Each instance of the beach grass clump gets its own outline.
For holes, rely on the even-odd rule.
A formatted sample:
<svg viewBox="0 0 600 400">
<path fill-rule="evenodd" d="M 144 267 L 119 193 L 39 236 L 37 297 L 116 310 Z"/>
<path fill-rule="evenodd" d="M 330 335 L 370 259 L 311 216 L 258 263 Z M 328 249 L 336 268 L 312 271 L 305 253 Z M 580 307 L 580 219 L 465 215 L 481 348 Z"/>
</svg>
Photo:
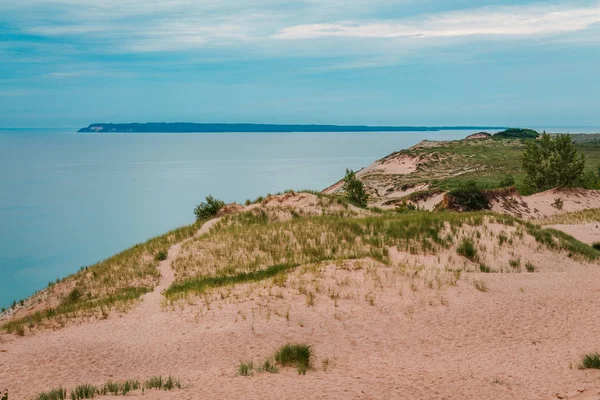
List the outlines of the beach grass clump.
<svg viewBox="0 0 600 400">
<path fill-rule="evenodd" d="M 171 390 L 175 388 L 180 389 L 182 385 L 179 380 L 171 376 L 165 378 L 161 376 L 154 376 L 145 381 L 143 387 L 146 389 Z"/>
<path fill-rule="evenodd" d="M 595 352 L 597 353 L 592 353 L 585 355 L 582 359 L 580 366 L 581 369 L 600 369 L 600 353 Z"/>
<path fill-rule="evenodd" d="M 457 254 L 458 254 L 474 262 L 477 261 L 477 250 L 475 246 L 474 240 L 471 238 L 463 238 L 456 250 Z"/>
<path fill-rule="evenodd" d="M 89 384 L 83 384 L 77 386 L 70 391 L 70 400 L 90 399 L 95 397 L 99 393 L 98 389 L 94 386 Z"/>
<path fill-rule="evenodd" d="M 530 273 L 532 273 L 536 271 L 536 267 L 530 262 L 527 262 L 525 265 L 526 271 Z"/>
<path fill-rule="evenodd" d="M 310 367 L 312 351 L 310 346 L 306 344 L 298 344 L 289 343 L 279 348 L 274 357 L 275 361 L 282 366 L 295 366 L 297 369 L 299 374 L 304 375 Z"/>
<path fill-rule="evenodd" d="M 246 361 L 248 362 L 243 362 L 239 364 L 238 371 L 238 375 L 243 376 L 253 376 L 254 366 L 252 361 Z"/>
<path fill-rule="evenodd" d="M 78 385 L 69 391 L 69 395 L 67 398 L 67 389 L 63 388 L 55 389 L 48 392 L 43 392 L 37 395 L 33 400 L 71 400 L 90 399 L 99 396 L 114 395 L 112 396 L 122 395 L 124 396 L 131 392 L 142 390 L 142 394 L 145 389 L 172 390 L 176 388 L 180 390 L 182 386 L 179 380 L 171 376 L 164 378 L 161 376 L 156 376 L 150 378 L 142 384 L 139 380 L 131 379 L 119 382 L 109 380 L 102 385 L 96 386 L 89 384 Z"/>
<path fill-rule="evenodd" d="M 47 392 L 43 392 L 38 394 L 34 399 L 35 400 L 66 400 L 67 398 L 67 390 L 61 387 L 58 388 L 54 389 L 53 389 Z"/>
<path fill-rule="evenodd" d="M 485 273 L 491 273 L 491 269 L 486 265 L 484 264 L 480 264 L 479 266 L 480 272 Z"/>
<path fill-rule="evenodd" d="M 263 362 L 259 369 L 259 372 L 277 373 L 278 371 L 277 365 L 275 360 L 271 358 L 266 358 Z"/>
</svg>

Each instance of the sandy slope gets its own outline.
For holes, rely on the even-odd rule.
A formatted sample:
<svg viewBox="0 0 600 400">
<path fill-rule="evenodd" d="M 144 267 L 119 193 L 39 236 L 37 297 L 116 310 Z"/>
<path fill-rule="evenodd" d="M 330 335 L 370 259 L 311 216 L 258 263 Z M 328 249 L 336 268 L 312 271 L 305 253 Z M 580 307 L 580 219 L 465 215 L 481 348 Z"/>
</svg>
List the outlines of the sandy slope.
<svg viewBox="0 0 600 400">
<path fill-rule="evenodd" d="M 455 285 L 432 290 L 418 280 L 410 290 L 405 276 L 397 275 L 388 267 L 378 266 L 367 260 L 325 266 L 317 271 L 292 273 L 284 288 L 264 282 L 217 293 L 212 297 L 173 307 L 161 307 L 161 292 L 174 278 L 170 267 L 182 244 L 171 247 L 168 259 L 160 263 L 161 281 L 155 291 L 144 296 L 142 304 L 123 317 L 114 316 L 57 331 L 45 331 L 24 338 L 2 335 L 0 345 L 0 387 L 9 387 L 11 398 L 20 399 L 61 384 L 69 387 L 86 382 L 99 384 L 109 379 L 144 378 L 158 374 L 179 376 L 186 388 L 172 392 L 146 392 L 144 399 L 252 398 L 429 399 L 548 399 L 569 394 L 591 399 L 600 391 L 600 371 L 583 371 L 570 368 L 585 353 L 599 350 L 600 324 L 598 317 L 600 268 L 559 256 L 554 263 L 550 257 L 538 258 L 538 273 L 466 274 Z M 248 378 L 235 375 L 240 361 L 251 360 L 258 362 L 289 341 L 307 342 L 313 346 L 315 370 L 301 377 L 293 369 L 283 369 L 277 374 L 259 374 Z M 312 306 L 298 288 L 305 284 L 316 293 Z M 489 289 L 486 293 L 473 289 L 472 279 L 484 279 Z M 206 232 L 216 221 L 209 221 L 198 234 Z M 333 300 L 330 291 L 339 289 L 339 299 Z M 323 361 L 329 360 L 331 365 L 325 372 Z"/>
</svg>

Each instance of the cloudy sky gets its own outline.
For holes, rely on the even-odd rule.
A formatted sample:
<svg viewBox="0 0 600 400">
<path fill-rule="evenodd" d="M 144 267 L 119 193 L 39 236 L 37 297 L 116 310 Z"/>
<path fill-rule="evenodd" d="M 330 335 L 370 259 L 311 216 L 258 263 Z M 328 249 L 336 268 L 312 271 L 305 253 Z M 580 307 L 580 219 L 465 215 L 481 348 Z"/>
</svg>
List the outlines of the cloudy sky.
<svg viewBox="0 0 600 400">
<path fill-rule="evenodd" d="M 577 0 L 536 2 L 505 0 L 306 0 L 300 1 L 256 0 L 0 0 L 0 127 L 79 127 L 95 122 L 165 121 L 430 125 L 455 124 L 600 126 L 600 1 Z"/>
</svg>

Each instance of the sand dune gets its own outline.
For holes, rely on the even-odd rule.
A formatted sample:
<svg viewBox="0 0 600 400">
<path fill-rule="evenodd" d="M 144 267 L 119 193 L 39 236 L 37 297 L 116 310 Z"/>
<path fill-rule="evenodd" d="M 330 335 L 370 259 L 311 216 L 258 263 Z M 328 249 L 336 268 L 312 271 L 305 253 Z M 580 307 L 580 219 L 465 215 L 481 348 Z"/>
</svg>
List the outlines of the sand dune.
<svg viewBox="0 0 600 400">
<path fill-rule="evenodd" d="M 44 330 L 27 337 L 0 335 L 0 387 L 8 387 L 12 399 L 27 398 L 58 385 L 70 387 L 86 382 L 98 384 L 110 379 L 143 378 L 158 374 L 179 376 L 185 388 L 171 392 L 147 391 L 144 399 L 257 398 L 387 399 L 392 398 L 427 399 L 550 399 L 559 398 L 596 399 L 600 390 L 600 371 L 585 371 L 575 368 L 582 354 L 598 350 L 600 297 L 595 296 L 600 280 L 599 266 L 540 249 L 534 241 L 525 240 L 505 253 L 527 254 L 536 265 L 537 272 L 490 274 L 466 272 L 452 282 L 453 273 L 436 267 L 436 259 L 393 253 L 394 264 L 388 267 L 369 259 L 328 263 L 297 269 L 282 282 L 267 281 L 217 290 L 210 295 L 167 305 L 160 293 L 175 279 L 171 266 L 183 244 L 173 245 L 166 260 L 160 263 L 160 284 L 126 315 L 111 314 L 107 319 L 69 326 L 59 331 Z M 260 361 L 288 342 L 304 342 L 312 345 L 314 369 L 302 377 L 293 369 L 281 369 L 278 374 L 258 373 L 251 377 L 237 376 L 236 369 L 241 361 Z M 393 265 L 412 264 L 419 272 L 410 278 Z M 467 265 L 467 270 L 477 270 L 467 259 L 455 258 L 455 265 Z M 208 221 L 197 234 L 206 234 L 219 220 Z M 476 290 L 473 281 L 483 281 L 488 291 Z M 497 263 L 507 262 L 499 255 Z"/>
</svg>

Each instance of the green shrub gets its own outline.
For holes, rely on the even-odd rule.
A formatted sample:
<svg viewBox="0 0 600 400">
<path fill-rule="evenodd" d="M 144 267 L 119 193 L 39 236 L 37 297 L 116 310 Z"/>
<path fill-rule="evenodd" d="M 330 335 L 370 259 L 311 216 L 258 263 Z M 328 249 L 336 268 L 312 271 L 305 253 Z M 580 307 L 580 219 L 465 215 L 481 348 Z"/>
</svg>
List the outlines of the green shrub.
<svg viewBox="0 0 600 400">
<path fill-rule="evenodd" d="M 539 140 L 531 140 L 527 141 L 522 158 L 522 166 L 526 174 L 525 183 L 526 185 L 539 191 L 546 190 L 556 187 L 568 187 L 580 185 L 583 178 L 585 163 L 585 159 L 584 155 L 578 153 L 573 144 L 570 135 L 558 135 L 554 137 L 544 133 Z"/>
<path fill-rule="evenodd" d="M 157 261 L 163 261 L 167 259 L 168 255 L 168 251 L 162 250 L 161 250 L 156 254 L 155 259 Z"/>
<path fill-rule="evenodd" d="M 310 367 L 311 355 L 311 349 L 309 345 L 303 344 L 286 344 L 279 349 L 275 355 L 276 362 L 283 366 L 296 366 L 298 373 L 304 375 Z"/>
<path fill-rule="evenodd" d="M 498 186 L 502 188 L 515 186 L 515 178 L 511 175 L 507 175 L 501 179 Z"/>
<path fill-rule="evenodd" d="M 536 139 L 540 135 L 537 131 L 529 129 L 515 128 L 510 128 L 495 134 L 492 136 L 497 139 Z"/>
<path fill-rule="evenodd" d="M 597 250 L 600 250 L 600 242 L 596 242 L 592 244 L 592 247 Z"/>
<path fill-rule="evenodd" d="M 452 210 L 463 211 L 473 211 L 486 210 L 490 208 L 489 201 L 485 194 L 477 185 L 475 181 L 469 181 L 462 185 L 460 188 L 450 191 L 447 195 L 448 202 L 447 207 Z"/>
<path fill-rule="evenodd" d="M 215 217 L 219 211 L 225 204 L 224 202 L 213 197 L 210 195 L 206 197 L 206 201 L 196 206 L 194 210 L 194 213 L 196 217 L 196 220 L 202 220 Z"/>
<path fill-rule="evenodd" d="M 346 174 L 344 178 L 344 182 L 343 189 L 349 201 L 354 205 L 361 208 L 366 208 L 368 203 L 368 195 L 365 190 L 363 184 L 356 176 L 355 172 L 349 169 L 346 169 Z"/>
<path fill-rule="evenodd" d="M 600 369 L 600 354 L 598 353 L 592 353 L 584 356 L 581 363 L 580 368 L 583 369 Z"/>
</svg>

